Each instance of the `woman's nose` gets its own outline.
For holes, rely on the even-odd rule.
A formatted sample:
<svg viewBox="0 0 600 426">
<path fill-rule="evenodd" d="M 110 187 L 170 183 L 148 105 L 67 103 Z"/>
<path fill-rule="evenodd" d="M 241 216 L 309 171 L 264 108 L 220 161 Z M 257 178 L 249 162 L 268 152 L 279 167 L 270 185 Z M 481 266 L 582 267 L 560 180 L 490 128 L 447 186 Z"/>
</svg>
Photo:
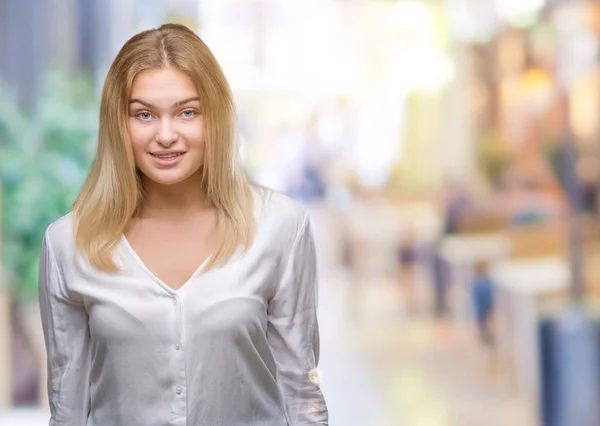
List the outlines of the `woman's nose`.
<svg viewBox="0 0 600 426">
<path fill-rule="evenodd" d="M 156 141 L 161 145 L 167 147 L 171 145 L 177 141 L 178 135 L 173 126 L 172 120 L 164 119 L 161 122 L 159 131 L 156 136 Z"/>
</svg>

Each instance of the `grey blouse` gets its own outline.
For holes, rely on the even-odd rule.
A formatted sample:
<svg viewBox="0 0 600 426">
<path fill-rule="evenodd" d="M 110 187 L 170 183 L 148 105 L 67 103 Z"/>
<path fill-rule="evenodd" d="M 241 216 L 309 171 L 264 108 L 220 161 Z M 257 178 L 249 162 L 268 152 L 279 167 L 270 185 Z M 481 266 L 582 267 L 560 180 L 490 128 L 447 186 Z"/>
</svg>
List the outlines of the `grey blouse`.
<svg viewBox="0 0 600 426">
<path fill-rule="evenodd" d="M 243 255 L 240 251 L 221 267 L 207 271 L 198 270 L 180 290 L 173 290 L 162 282 L 142 263 L 124 237 L 113 252 L 121 272 L 109 274 L 93 268 L 75 253 L 71 213 L 49 225 L 43 241 L 40 263 L 39 288 L 41 311 L 48 356 L 48 387 L 52 426 L 243 426 L 328 425 L 328 414 L 316 371 L 319 354 L 319 334 L 316 314 L 317 284 L 315 249 L 308 218 L 301 206 L 282 194 L 275 193 L 256 203 L 257 230 L 254 244 Z"/>
</svg>

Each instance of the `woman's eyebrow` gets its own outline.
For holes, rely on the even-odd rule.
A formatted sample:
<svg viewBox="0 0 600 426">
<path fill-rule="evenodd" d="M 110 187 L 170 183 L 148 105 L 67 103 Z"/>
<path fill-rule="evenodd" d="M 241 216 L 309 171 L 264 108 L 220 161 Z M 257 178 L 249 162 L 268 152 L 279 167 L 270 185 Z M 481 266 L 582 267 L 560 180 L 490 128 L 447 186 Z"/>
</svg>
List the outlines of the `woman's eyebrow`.
<svg viewBox="0 0 600 426">
<path fill-rule="evenodd" d="M 186 104 L 193 101 L 198 101 L 201 99 L 197 96 L 192 97 L 182 100 L 177 102 L 172 106 L 177 107 Z M 129 101 L 129 104 L 135 103 L 139 103 L 147 107 L 148 108 L 154 108 L 155 106 L 150 103 L 138 98 L 134 98 Z"/>
</svg>

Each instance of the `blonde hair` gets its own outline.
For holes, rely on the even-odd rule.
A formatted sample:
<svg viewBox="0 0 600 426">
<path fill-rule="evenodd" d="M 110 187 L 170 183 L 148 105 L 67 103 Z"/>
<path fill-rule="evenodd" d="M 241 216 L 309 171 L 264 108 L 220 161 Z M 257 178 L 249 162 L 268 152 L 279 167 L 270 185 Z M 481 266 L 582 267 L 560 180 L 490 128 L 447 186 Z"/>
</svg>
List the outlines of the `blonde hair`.
<svg viewBox="0 0 600 426">
<path fill-rule="evenodd" d="M 205 151 L 201 182 L 207 198 L 217 211 L 217 223 L 220 239 L 206 267 L 211 268 L 229 259 L 241 244 L 246 249 L 254 239 L 254 226 L 252 185 L 244 174 L 239 161 L 236 139 L 236 117 L 232 93 L 221 67 L 205 43 L 193 32 L 183 25 L 165 24 L 159 28 L 145 31 L 134 36 L 125 43 L 108 71 L 101 97 L 99 130 L 97 151 L 92 167 L 73 208 L 76 249 L 95 267 L 106 272 L 113 272 L 118 269 L 112 257 L 113 249 L 121 238 L 128 223 L 138 210 L 144 197 L 140 177 L 137 172 L 128 131 L 128 104 L 134 79 L 141 71 L 169 67 L 185 72 L 193 82 L 202 101 L 205 138 Z"/>
</svg>

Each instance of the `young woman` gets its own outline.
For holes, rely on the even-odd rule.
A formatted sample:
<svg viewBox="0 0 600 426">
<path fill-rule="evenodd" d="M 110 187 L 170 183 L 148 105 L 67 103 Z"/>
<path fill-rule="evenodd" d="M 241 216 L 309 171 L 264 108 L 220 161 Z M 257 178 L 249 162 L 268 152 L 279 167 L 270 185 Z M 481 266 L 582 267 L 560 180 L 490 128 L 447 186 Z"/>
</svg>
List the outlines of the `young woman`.
<svg viewBox="0 0 600 426">
<path fill-rule="evenodd" d="M 240 426 L 328 425 L 328 415 L 316 372 L 319 355 L 319 338 L 316 310 L 317 281 L 314 244 L 307 215 L 299 205 L 287 197 L 251 185 L 240 168 L 235 141 L 235 111 L 231 92 L 220 66 L 206 45 L 188 28 L 171 24 L 133 36 L 123 47 L 108 72 L 101 100 L 98 150 L 93 166 L 71 213 L 50 224 L 43 241 L 40 265 L 40 301 L 48 355 L 50 426 L 163 426 L 167 425 Z"/>
</svg>

